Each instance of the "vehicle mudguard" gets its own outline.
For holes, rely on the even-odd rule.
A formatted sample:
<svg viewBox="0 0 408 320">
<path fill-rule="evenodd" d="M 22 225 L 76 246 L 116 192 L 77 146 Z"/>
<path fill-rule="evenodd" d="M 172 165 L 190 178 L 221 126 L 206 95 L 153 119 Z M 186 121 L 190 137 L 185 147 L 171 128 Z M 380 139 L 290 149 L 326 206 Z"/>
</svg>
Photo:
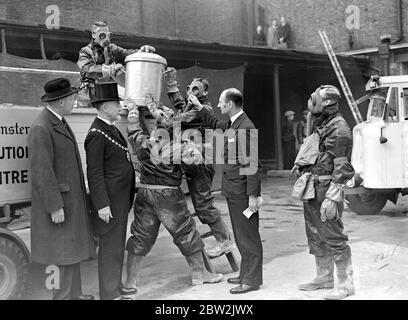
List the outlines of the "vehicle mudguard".
<svg viewBox="0 0 408 320">
<path fill-rule="evenodd" d="M 29 262 L 31 261 L 30 254 L 30 253 L 27 247 L 21 238 L 11 231 L 5 228 L 1 227 L 0 228 L 0 237 L 2 237 L 10 240 L 14 242 L 21 248 L 24 253 L 24 254 L 28 261 Z"/>
</svg>

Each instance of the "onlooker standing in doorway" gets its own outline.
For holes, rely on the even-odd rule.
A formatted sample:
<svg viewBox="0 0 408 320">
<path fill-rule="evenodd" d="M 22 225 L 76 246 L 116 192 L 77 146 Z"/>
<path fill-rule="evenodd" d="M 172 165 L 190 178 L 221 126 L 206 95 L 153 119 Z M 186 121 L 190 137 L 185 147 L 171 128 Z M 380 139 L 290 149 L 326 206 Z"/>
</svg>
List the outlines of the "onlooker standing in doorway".
<svg viewBox="0 0 408 320">
<path fill-rule="evenodd" d="M 288 44 L 290 36 L 291 30 L 290 24 L 286 22 L 286 18 L 285 17 L 281 17 L 280 21 L 281 23 L 279 27 L 278 28 L 278 42 L 281 48 L 288 48 Z"/>
<path fill-rule="evenodd" d="M 285 116 L 286 118 L 283 124 L 282 129 L 283 154 L 284 169 L 292 169 L 295 160 L 296 154 L 295 155 L 296 149 L 295 142 L 296 144 L 296 138 L 294 134 L 294 128 L 293 123 L 295 112 L 290 110 L 285 112 Z"/>
<path fill-rule="evenodd" d="M 258 25 L 254 34 L 253 39 L 253 45 L 258 46 L 266 46 L 266 38 L 265 34 L 261 25 Z"/>
<path fill-rule="evenodd" d="M 296 129 L 296 133 L 297 141 L 300 149 L 300 145 L 302 145 L 305 137 L 307 136 L 307 122 L 308 110 L 304 110 L 302 113 L 302 119 L 298 124 Z"/>
<path fill-rule="evenodd" d="M 273 19 L 270 26 L 269 26 L 267 34 L 267 46 L 271 48 L 277 48 L 278 46 L 278 24 L 277 19 Z"/>
<path fill-rule="evenodd" d="M 28 138 L 29 161 L 31 166 L 32 182 L 31 252 L 33 261 L 46 265 L 57 265 L 59 272 L 59 288 L 53 289 L 53 300 L 92 300 L 94 296 L 82 294 L 81 285 L 80 262 L 95 256 L 94 242 L 91 232 L 84 179 L 80 155 L 75 137 L 64 116 L 71 113 L 77 94 L 78 89 L 72 88 L 68 79 L 59 78 L 48 82 L 44 85 L 45 95 L 40 99 L 48 104 L 31 126 Z"/>
</svg>

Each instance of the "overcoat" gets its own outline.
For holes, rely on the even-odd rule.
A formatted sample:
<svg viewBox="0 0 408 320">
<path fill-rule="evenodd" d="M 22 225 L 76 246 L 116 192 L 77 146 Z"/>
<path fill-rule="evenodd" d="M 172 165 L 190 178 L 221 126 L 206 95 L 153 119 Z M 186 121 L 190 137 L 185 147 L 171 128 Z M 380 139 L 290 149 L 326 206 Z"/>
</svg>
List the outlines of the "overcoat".
<svg viewBox="0 0 408 320">
<path fill-rule="evenodd" d="M 117 224 L 127 220 L 128 215 L 133 203 L 135 192 L 135 175 L 133 166 L 128 156 L 128 152 L 123 149 L 127 147 L 127 142 L 125 138 L 115 127 L 108 124 L 98 118 L 96 118 L 92 124 L 84 144 L 87 156 L 87 173 L 92 209 L 91 221 L 95 236 L 99 236 L 103 235 L 109 231 Z M 113 218 L 107 223 L 100 219 L 97 211 L 108 206 L 110 207 Z"/>
<path fill-rule="evenodd" d="M 45 108 L 32 125 L 28 138 L 29 159 L 31 168 L 32 196 L 31 227 L 31 248 L 33 261 L 48 265 L 71 265 L 95 256 L 95 249 L 90 224 L 85 185 L 80 156 L 76 140 L 72 130 L 66 127 L 52 112 Z M 61 224 L 54 224 L 51 219 L 51 213 L 63 207 L 65 212 L 65 221 Z"/>
</svg>

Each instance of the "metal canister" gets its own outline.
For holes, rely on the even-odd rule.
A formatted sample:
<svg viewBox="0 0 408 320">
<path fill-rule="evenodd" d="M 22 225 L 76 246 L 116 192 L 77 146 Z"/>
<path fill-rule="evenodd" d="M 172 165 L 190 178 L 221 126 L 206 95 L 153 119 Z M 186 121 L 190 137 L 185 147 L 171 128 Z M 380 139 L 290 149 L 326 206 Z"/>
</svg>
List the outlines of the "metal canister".
<svg viewBox="0 0 408 320">
<path fill-rule="evenodd" d="M 150 93 L 153 96 L 154 100 L 160 103 L 161 99 L 163 84 L 163 74 L 167 66 L 167 62 L 166 59 L 156 54 L 143 52 L 139 52 L 127 56 L 125 60 L 126 64 L 126 74 L 125 97 L 128 98 L 134 99 L 139 106 L 146 106 L 145 100 L 145 96 Z"/>
</svg>

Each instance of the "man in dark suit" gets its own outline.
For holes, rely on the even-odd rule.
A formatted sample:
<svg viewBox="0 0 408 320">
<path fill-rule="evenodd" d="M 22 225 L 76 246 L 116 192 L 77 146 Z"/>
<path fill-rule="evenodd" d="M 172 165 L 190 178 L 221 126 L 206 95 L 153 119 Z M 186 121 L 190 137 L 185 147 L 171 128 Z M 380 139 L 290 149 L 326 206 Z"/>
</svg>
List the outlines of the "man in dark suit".
<svg viewBox="0 0 408 320">
<path fill-rule="evenodd" d="M 99 114 L 91 126 L 85 141 L 85 147 L 87 158 L 87 171 L 88 183 L 93 207 L 92 220 L 95 235 L 99 237 L 98 265 L 100 298 L 104 300 L 113 299 L 124 299 L 121 294 L 123 286 L 121 282 L 126 236 L 126 230 L 129 212 L 133 202 L 135 187 L 134 170 L 127 147 L 127 141 L 114 124 L 121 108 L 116 83 L 102 83 L 95 86 L 96 97 L 93 103 Z"/>
<path fill-rule="evenodd" d="M 227 282 L 240 285 L 230 290 L 232 294 L 245 293 L 254 290 L 258 290 L 263 281 L 262 270 L 263 250 L 259 230 L 258 198 L 261 192 L 261 184 L 257 148 L 257 131 L 254 125 L 243 110 L 243 95 L 239 90 L 232 88 L 224 90 L 220 96 L 218 106 L 223 114 L 229 117 L 229 121 L 218 120 L 215 116 L 204 108 L 195 96 L 190 95 L 189 100 L 195 105 L 195 109 L 199 111 L 197 117 L 202 119 L 205 125 L 214 129 L 228 130 L 225 135 L 223 176 L 222 181 L 222 194 L 226 197 L 231 219 L 235 241 L 242 257 L 239 277 L 231 278 Z M 254 213 L 248 218 L 243 213 L 247 208 L 251 208 Z M 247 154 L 248 150 L 250 152 L 249 159 Z"/>
<path fill-rule="evenodd" d="M 90 295 L 83 295 L 81 288 L 80 262 L 93 257 L 95 253 L 95 249 L 91 232 L 86 196 L 86 190 L 80 156 L 74 134 L 63 116 L 70 114 L 77 94 L 77 88 L 72 88 L 68 79 L 60 78 L 47 82 L 44 87 L 46 93 L 41 100 L 49 104 L 33 123 L 28 138 L 29 159 L 31 168 L 32 196 L 31 241 L 32 261 L 47 265 L 57 265 L 59 272 L 59 287 L 53 289 L 53 300 L 68 300 L 73 299 L 90 300 L 94 297 Z"/>
</svg>

